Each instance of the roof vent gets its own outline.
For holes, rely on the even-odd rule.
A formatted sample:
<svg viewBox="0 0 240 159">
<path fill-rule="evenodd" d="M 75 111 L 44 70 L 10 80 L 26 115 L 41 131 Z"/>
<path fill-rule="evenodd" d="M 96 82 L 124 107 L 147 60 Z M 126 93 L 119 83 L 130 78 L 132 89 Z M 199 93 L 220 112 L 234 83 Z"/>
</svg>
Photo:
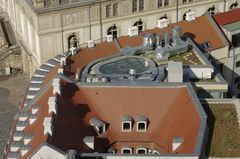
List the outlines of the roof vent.
<svg viewBox="0 0 240 159">
<path fill-rule="evenodd" d="M 106 38 L 107 42 L 113 42 L 113 35 L 107 35 Z"/>
<path fill-rule="evenodd" d="M 52 117 L 45 117 L 43 122 L 44 130 L 44 135 L 48 134 L 51 135 L 52 135 L 52 128 L 53 130 L 52 121 Z"/>
<path fill-rule="evenodd" d="M 30 145 L 22 145 L 20 151 L 21 149 L 21 156 L 24 156 L 29 150 L 30 152 L 31 146 Z"/>
<path fill-rule="evenodd" d="M 16 130 L 19 131 L 23 131 L 25 128 L 26 127 L 28 126 L 28 121 L 17 121 L 16 126 Z"/>
<path fill-rule="evenodd" d="M 169 20 L 165 18 L 158 20 L 158 24 L 157 27 L 159 28 L 163 28 L 168 27 L 169 23 Z"/>
<path fill-rule="evenodd" d="M 29 123 L 30 125 L 34 123 L 37 119 L 38 115 L 36 114 L 31 114 L 29 117 Z"/>
<path fill-rule="evenodd" d="M 28 119 L 29 115 L 30 114 L 26 111 L 19 111 L 17 114 L 17 116 L 20 122 L 21 121 L 26 121 Z"/>
<path fill-rule="evenodd" d="M 58 93 L 60 95 L 61 95 L 61 91 L 60 78 L 54 78 L 52 83 L 53 89 L 53 94 Z"/>
<path fill-rule="evenodd" d="M 162 45 L 162 40 L 160 35 L 158 33 L 156 36 L 155 34 L 156 42 L 155 40 L 156 44 L 156 47 L 161 47 Z"/>
<path fill-rule="evenodd" d="M 188 21 L 192 21 L 196 19 L 196 15 L 195 12 L 191 11 L 189 12 L 187 12 L 186 15 L 186 20 Z"/>
<path fill-rule="evenodd" d="M 61 57 L 60 62 L 61 66 L 66 66 L 66 64 L 67 58 L 65 57 Z"/>
<path fill-rule="evenodd" d="M 180 39 L 181 41 L 181 28 L 178 26 L 174 26 L 173 31 L 172 30 L 173 43 L 177 43 Z"/>
<path fill-rule="evenodd" d="M 17 152 L 20 148 L 22 144 L 22 142 L 20 141 L 14 141 L 11 143 L 10 150 L 10 151 L 15 152 Z"/>
<path fill-rule="evenodd" d="M 20 154 L 21 153 L 15 152 L 9 152 L 7 156 L 7 159 L 19 159 L 21 157 Z"/>
<path fill-rule="evenodd" d="M 76 157 L 77 151 L 75 150 L 68 150 L 66 154 L 66 159 L 75 159 Z"/>
<path fill-rule="evenodd" d="M 96 118 L 92 118 L 90 121 L 90 125 L 93 126 L 93 127 L 97 133 L 99 135 L 105 132 L 106 130 L 106 126 L 104 122 Z"/>
<path fill-rule="evenodd" d="M 39 110 L 40 109 L 40 105 L 36 104 L 38 105 L 34 105 L 31 110 L 32 112 L 32 114 L 36 114 Z"/>
<path fill-rule="evenodd" d="M 181 137 L 177 137 L 173 138 L 172 146 L 172 150 L 173 152 L 177 150 L 176 149 L 180 147 L 181 146 L 183 142 L 183 138 Z"/>
<path fill-rule="evenodd" d="M 91 149 L 94 150 L 94 136 L 87 136 L 83 138 L 83 142 Z"/>
<path fill-rule="evenodd" d="M 164 34 L 164 40 L 165 46 L 168 46 L 169 45 L 171 40 L 171 36 L 170 33 L 166 32 Z"/>
<path fill-rule="evenodd" d="M 138 34 L 138 27 L 137 26 L 133 26 L 133 27 L 128 28 L 128 34 L 131 38 L 133 36 L 137 36 Z"/>
<path fill-rule="evenodd" d="M 93 40 L 89 40 L 88 42 L 87 40 L 87 44 L 88 48 L 94 48 L 95 44 L 94 46 L 94 41 Z"/>
<path fill-rule="evenodd" d="M 57 112 L 57 108 L 56 110 L 57 104 L 56 105 L 57 98 L 55 96 L 51 96 L 51 98 L 50 96 L 48 100 L 49 112 L 48 110 L 49 114 L 52 112 L 56 114 Z"/>
<path fill-rule="evenodd" d="M 33 139 L 33 135 L 26 134 L 25 136 L 24 134 L 24 138 L 23 142 L 24 140 L 24 145 L 30 144 L 28 143 Z"/>
<path fill-rule="evenodd" d="M 14 141 L 18 141 L 22 140 L 22 139 L 24 136 L 24 131 L 15 131 L 14 136 L 13 134 L 13 139 Z"/>
</svg>

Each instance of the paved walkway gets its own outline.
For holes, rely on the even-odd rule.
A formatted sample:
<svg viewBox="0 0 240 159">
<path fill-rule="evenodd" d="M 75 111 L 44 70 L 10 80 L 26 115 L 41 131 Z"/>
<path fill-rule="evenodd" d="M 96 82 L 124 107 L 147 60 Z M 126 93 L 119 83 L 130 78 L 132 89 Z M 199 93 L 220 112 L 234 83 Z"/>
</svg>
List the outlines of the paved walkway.
<svg viewBox="0 0 240 159">
<path fill-rule="evenodd" d="M 0 158 L 2 157 L 4 148 L 8 139 L 9 131 L 11 127 L 12 121 L 13 123 L 13 118 L 15 115 L 18 109 L 20 103 L 23 98 L 26 91 L 26 89 L 28 85 L 29 79 L 28 75 L 13 75 L 9 77 L 4 76 L 0 76 Z"/>
</svg>

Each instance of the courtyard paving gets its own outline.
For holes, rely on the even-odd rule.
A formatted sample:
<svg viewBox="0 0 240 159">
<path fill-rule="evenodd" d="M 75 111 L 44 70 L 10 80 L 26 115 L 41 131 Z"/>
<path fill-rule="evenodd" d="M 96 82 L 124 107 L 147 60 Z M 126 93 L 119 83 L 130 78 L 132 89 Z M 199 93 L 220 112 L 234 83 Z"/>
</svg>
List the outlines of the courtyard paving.
<svg viewBox="0 0 240 159">
<path fill-rule="evenodd" d="M 19 105 L 23 99 L 28 85 L 29 80 L 29 76 L 28 75 L 24 75 L 20 74 L 22 75 L 1 76 L 0 77 L 0 159 L 3 155 L 3 151 L 6 144 L 9 136 L 9 132 L 13 121 L 13 119 L 18 109 Z"/>
</svg>

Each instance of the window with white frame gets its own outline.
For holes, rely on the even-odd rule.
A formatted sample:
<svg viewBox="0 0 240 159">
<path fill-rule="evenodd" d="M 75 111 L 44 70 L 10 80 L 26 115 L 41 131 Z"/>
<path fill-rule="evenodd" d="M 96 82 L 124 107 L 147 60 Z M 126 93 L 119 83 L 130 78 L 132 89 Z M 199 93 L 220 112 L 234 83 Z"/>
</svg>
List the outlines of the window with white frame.
<svg viewBox="0 0 240 159">
<path fill-rule="evenodd" d="M 146 132 L 147 130 L 147 120 L 148 122 L 147 117 L 146 117 L 142 115 L 138 115 L 140 116 L 136 116 L 137 130 L 139 132 Z"/>
<path fill-rule="evenodd" d="M 140 147 L 142 148 L 137 148 L 136 151 L 137 154 L 146 154 L 147 153 L 147 149 L 145 148 Z"/>
<path fill-rule="evenodd" d="M 122 148 L 121 153 L 124 154 L 132 154 L 132 148 L 128 147 L 124 147 L 126 148 Z"/>
<path fill-rule="evenodd" d="M 92 118 L 89 122 L 91 126 L 93 126 L 94 129 L 98 135 L 100 135 L 104 133 L 105 131 L 106 133 L 106 124 L 102 121 L 96 118 Z"/>
<path fill-rule="evenodd" d="M 132 131 L 132 117 L 128 115 L 123 115 L 122 118 L 122 130 L 123 132 L 127 132 Z"/>
</svg>

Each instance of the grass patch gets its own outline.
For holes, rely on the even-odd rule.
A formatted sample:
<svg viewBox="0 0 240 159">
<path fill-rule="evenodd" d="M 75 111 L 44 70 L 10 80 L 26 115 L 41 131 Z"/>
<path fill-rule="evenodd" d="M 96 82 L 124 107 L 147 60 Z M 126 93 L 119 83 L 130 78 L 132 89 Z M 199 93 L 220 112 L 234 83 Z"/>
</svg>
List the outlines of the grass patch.
<svg viewBox="0 0 240 159">
<path fill-rule="evenodd" d="M 206 112 L 208 116 L 208 124 L 210 131 L 210 132 L 208 136 L 207 147 L 208 156 L 213 157 L 239 157 L 240 155 L 240 131 L 238 123 L 237 114 L 235 107 L 233 104 L 212 104 L 208 105 L 203 105 Z"/>
</svg>

